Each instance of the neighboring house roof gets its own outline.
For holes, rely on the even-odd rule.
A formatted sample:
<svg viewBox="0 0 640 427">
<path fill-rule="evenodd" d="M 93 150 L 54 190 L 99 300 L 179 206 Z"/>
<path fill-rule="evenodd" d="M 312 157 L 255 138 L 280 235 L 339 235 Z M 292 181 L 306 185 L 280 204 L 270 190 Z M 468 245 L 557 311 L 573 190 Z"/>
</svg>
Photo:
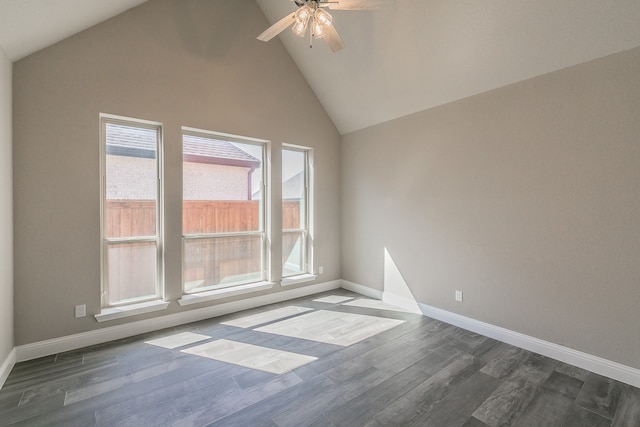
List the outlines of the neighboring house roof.
<svg viewBox="0 0 640 427">
<path fill-rule="evenodd" d="M 291 199 L 296 200 L 300 198 L 304 191 L 304 172 L 302 171 L 287 180 L 282 184 L 282 199 L 284 200 Z"/>
<path fill-rule="evenodd" d="M 156 158 L 156 131 L 152 129 L 147 129 L 107 123 L 106 144 L 107 154 L 135 157 L 152 158 Z"/>
<path fill-rule="evenodd" d="M 198 163 L 221 164 L 233 166 L 247 167 L 254 169 L 260 166 L 260 160 L 251 155 L 231 142 L 209 138 L 187 135 L 183 135 L 183 150 L 184 160 Z M 147 158 L 155 158 L 156 152 L 156 134 L 154 130 L 108 123 L 106 135 L 107 154 Z"/>
<path fill-rule="evenodd" d="M 235 166 L 244 166 L 254 168 L 260 167 L 260 160 L 251 155 L 234 144 L 227 141 L 213 139 L 190 135 L 183 135 L 183 149 L 184 156 L 187 161 L 210 163 L 222 163 L 213 161 L 206 161 L 206 159 L 216 159 L 225 160 L 224 164 Z"/>
<path fill-rule="evenodd" d="M 291 177 L 285 181 L 282 185 L 282 200 L 299 200 L 304 190 L 304 172 L 302 171 Z M 261 190 L 259 189 L 252 194 L 252 199 L 259 199 L 261 196 Z"/>
</svg>

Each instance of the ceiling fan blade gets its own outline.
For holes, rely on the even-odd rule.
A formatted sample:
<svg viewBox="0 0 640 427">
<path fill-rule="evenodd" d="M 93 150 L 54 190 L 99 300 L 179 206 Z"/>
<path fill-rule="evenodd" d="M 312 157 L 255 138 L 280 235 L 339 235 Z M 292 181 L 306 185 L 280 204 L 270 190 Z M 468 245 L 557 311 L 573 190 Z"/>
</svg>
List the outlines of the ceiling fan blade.
<svg viewBox="0 0 640 427">
<path fill-rule="evenodd" d="M 265 42 L 269 41 L 295 22 L 295 12 L 284 17 L 277 22 L 271 26 L 257 37 L 257 39 Z"/>
<path fill-rule="evenodd" d="M 328 8 L 334 10 L 366 10 L 373 9 L 392 8 L 394 0 L 328 0 L 319 2 L 319 5 L 327 4 Z"/>
<path fill-rule="evenodd" d="M 334 53 L 344 48 L 344 44 L 337 31 L 333 25 L 329 25 L 325 30 L 325 32 L 322 38 L 327 44 L 331 50 Z"/>
</svg>

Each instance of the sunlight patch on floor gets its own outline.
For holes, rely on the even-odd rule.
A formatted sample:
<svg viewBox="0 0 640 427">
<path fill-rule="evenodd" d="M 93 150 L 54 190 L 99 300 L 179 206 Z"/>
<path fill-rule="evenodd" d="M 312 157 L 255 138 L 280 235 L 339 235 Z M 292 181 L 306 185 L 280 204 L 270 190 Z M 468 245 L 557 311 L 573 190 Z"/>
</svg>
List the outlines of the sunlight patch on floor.
<svg viewBox="0 0 640 427">
<path fill-rule="evenodd" d="M 148 341 L 145 342 L 145 343 L 169 349 L 173 349 L 179 347 L 195 343 L 201 341 L 206 340 L 211 338 L 210 336 L 189 332 L 184 332 Z"/>
<path fill-rule="evenodd" d="M 313 310 L 311 308 L 291 306 L 281 308 L 259 313 L 223 322 L 220 324 L 231 326 L 246 328 L 250 328 L 262 324 L 285 318 L 298 314 Z"/>
<path fill-rule="evenodd" d="M 342 346 L 348 346 L 404 323 L 402 320 L 348 313 L 321 310 L 272 324 L 255 329 L 257 331 L 270 333 Z"/>
<path fill-rule="evenodd" d="M 275 374 L 283 374 L 318 359 L 315 357 L 258 346 L 224 339 L 214 341 L 183 350 L 182 352 L 215 360 Z"/>
<path fill-rule="evenodd" d="M 325 303 L 336 304 L 351 300 L 353 299 L 353 297 L 334 295 L 330 295 L 321 298 L 315 299 L 314 298 L 313 302 L 318 302 Z"/>
</svg>

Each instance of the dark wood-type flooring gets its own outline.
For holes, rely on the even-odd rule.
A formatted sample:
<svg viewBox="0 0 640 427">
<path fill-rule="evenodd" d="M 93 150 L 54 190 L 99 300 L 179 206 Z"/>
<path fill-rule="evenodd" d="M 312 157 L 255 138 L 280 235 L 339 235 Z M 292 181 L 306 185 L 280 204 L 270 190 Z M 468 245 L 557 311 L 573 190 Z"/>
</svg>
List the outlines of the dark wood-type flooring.
<svg viewBox="0 0 640 427">
<path fill-rule="evenodd" d="M 519 426 L 640 426 L 640 390 L 601 376 L 464 330 L 423 316 L 394 311 L 315 302 L 318 297 L 336 295 L 364 298 L 343 290 L 321 294 L 95 346 L 16 364 L 0 393 L 0 425 L 43 426 L 285 426 Z M 349 346 L 335 345 L 220 324 L 226 321 L 288 305 L 403 320 L 401 324 Z M 182 352 L 187 346 L 169 349 L 144 343 L 150 340 L 186 331 L 207 335 L 210 341 L 222 339 L 317 357 L 314 361 L 284 374 L 273 374 Z"/>
</svg>

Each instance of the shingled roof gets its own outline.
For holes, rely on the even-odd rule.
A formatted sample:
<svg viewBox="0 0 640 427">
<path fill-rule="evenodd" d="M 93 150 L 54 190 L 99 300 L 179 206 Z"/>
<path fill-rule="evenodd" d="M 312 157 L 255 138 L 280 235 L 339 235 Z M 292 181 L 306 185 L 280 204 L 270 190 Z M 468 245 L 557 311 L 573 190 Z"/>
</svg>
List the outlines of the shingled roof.
<svg viewBox="0 0 640 427">
<path fill-rule="evenodd" d="M 260 166 L 260 160 L 228 141 L 221 140 L 185 134 L 183 138 L 183 155 L 185 161 L 201 163 L 220 164 L 256 168 Z M 147 158 L 156 158 L 156 134 L 155 130 L 108 123 L 107 125 L 106 140 L 107 154 Z"/>
<path fill-rule="evenodd" d="M 183 137 L 183 154 L 186 161 L 210 163 L 215 163 L 256 168 L 260 166 L 260 160 L 251 155 L 234 144 L 227 141 L 208 138 L 185 134 Z M 211 161 L 214 159 L 224 160 L 221 162 Z"/>
</svg>

